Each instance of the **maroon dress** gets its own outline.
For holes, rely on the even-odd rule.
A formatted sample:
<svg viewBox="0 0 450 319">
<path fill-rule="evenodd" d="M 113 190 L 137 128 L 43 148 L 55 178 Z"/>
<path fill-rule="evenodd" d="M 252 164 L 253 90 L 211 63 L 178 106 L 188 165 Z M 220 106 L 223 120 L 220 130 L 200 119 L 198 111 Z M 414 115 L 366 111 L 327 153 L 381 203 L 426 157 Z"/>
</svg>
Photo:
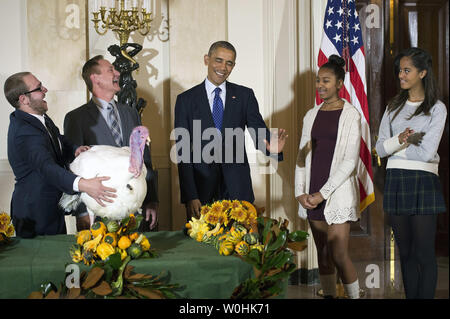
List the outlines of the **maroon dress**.
<svg viewBox="0 0 450 319">
<path fill-rule="evenodd" d="M 320 191 L 320 190 L 327 181 L 329 177 L 337 137 L 339 120 L 342 110 L 343 109 L 331 111 L 323 111 L 319 110 L 316 117 L 311 131 L 312 147 L 312 151 L 311 172 L 309 194 L 312 194 Z M 315 209 L 307 210 L 308 219 L 313 220 L 320 220 L 325 221 L 324 212 L 324 208 L 326 201 L 322 201 Z"/>
</svg>

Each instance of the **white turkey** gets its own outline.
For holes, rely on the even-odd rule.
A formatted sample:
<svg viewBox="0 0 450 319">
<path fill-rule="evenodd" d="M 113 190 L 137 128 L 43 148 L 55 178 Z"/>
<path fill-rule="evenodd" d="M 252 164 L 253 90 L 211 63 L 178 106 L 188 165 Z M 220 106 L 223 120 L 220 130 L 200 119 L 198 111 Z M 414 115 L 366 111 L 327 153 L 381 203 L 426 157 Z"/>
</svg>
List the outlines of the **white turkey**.
<svg viewBox="0 0 450 319">
<path fill-rule="evenodd" d="M 116 189 L 116 196 L 112 203 L 104 202 L 105 208 L 100 205 L 91 197 L 85 193 L 81 193 L 74 195 L 63 194 L 59 204 L 67 213 L 76 209 L 81 201 L 85 204 L 91 219 L 91 225 L 95 216 L 106 217 L 109 219 L 120 220 L 128 216 L 132 213 L 139 211 L 147 191 L 147 186 L 146 179 L 147 171 L 145 165 L 143 165 L 143 157 L 145 145 L 150 141 L 148 129 L 143 126 L 137 126 L 133 130 L 130 136 L 130 140 L 129 147 L 117 147 L 106 145 L 97 145 L 82 153 L 70 164 L 70 169 L 73 173 L 86 179 L 101 176 L 109 176 L 111 179 L 101 182 L 106 186 Z"/>
</svg>

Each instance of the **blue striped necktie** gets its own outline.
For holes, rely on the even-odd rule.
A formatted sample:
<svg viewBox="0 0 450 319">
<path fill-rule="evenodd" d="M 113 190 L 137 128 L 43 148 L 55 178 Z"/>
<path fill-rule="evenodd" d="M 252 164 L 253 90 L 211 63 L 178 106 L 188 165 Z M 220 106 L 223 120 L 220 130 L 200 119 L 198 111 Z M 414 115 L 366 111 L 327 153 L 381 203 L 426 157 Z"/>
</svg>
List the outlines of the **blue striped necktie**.
<svg viewBox="0 0 450 319">
<path fill-rule="evenodd" d="M 108 122 L 109 122 L 112 135 L 117 145 L 117 146 L 121 147 L 122 145 L 122 138 L 119 125 L 117 116 L 113 107 L 111 103 L 110 102 L 107 108 L 108 112 Z"/>
<path fill-rule="evenodd" d="M 222 127 L 223 114 L 224 110 L 222 99 L 220 97 L 221 88 L 218 87 L 214 90 L 215 94 L 213 102 L 213 109 L 212 114 L 213 118 L 216 128 L 220 131 Z"/>
</svg>

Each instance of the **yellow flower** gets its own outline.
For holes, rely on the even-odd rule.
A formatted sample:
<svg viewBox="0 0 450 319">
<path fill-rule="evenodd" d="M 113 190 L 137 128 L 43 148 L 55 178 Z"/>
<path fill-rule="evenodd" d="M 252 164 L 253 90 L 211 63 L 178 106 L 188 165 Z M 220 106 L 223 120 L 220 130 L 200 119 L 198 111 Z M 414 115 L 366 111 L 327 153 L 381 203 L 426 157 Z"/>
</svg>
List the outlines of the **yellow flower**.
<svg viewBox="0 0 450 319">
<path fill-rule="evenodd" d="M 237 209 L 232 209 L 230 215 L 231 218 L 239 222 L 243 222 L 245 221 L 247 217 L 247 213 L 244 209 L 240 208 L 235 208 Z"/>
<path fill-rule="evenodd" d="M 242 206 L 245 210 L 249 212 L 249 215 L 257 216 L 257 212 L 256 209 L 250 202 L 246 201 L 241 201 L 242 205 Z"/>
<path fill-rule="evenodd" d="M 91 238 L 91 234 L 90 230 L 83 230 L 79 232 L 78 231 L 77 238 L 77 244 L 82 245 L 86 242 L 90 240 Z"/>
<path fill-rule="evenodd" d="M 221 202 L 222 206 L 222 210 L 225 212 L 229 209 L 231 208 L 232 204 L 230 200 L 224 200 Z"/>
<path fill-rule="evenodd" d="M 201 214 L 203 215 L 207 214 L 210 210 L 210 207 L 207 205 L 205 205 L 201 207 Z"/>
<path fill-rule="evenodd" d="M 9 225 L 7 230 L 6 231 L 6 236 L 8 237 L 12 237 L 14 235 L 14 231 L 15 231 L 14 227 L 11 223 L 11 225 Z"/>
<path fill-rule="evenodd" d="M 205 215 L 205 221 L 210 224 L 214 225 L 218 223 L 219 221 L 219 214 L 216 213 L 212 211 L 211 211 Z"/>
<path fill-rule="evenodd" d="M 6 234 L 7 228 L 8 227 L 7 224 L 0 223 L 0 233 L 2 233 Z"/>
<path fill-rule="evenodd" d="M 72 259 L 75 263 L 78 263 L 82 261 L 83 259 L 81 252 L 81 250 L 80 246 L 76 245 L 73 245 L 70 250 L 70 255 Z"/>
<path fill-rule="evenodd" d="M 0 225 L 9 225 L 10 221 L 10 217 L 7 213 L 3 212 L 0 215 Z"/>
<path fill-rule="evenodd" d="M 215 215 L 219 215 L 222 211 L 222 206 L 220 202 L 214 202 L 211 207 L 210 213 L 214 213 Z"/>
<path fill-rule="evenodd" d="M 231 203 L 231 208 L 233 209 L 240 208 L 242 207 L 240 202 L 237 200 L 233 200 Z"/>
<path fill-rule="evenodd" d="M 218 215 L 218 222 L 221 224 L 226 225 L 224 226 L 228 225 L 229 221 L 227 213 L 224 211 L 222 212 Z"/>
</svg>

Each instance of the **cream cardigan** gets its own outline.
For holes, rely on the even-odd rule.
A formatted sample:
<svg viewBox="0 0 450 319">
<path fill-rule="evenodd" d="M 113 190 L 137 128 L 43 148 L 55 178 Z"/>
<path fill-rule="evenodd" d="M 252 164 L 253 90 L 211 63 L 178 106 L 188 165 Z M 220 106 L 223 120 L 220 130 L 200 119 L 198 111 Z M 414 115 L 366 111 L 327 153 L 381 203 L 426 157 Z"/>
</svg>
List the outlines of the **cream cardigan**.
<svg viewBox="0 0 450 319">
<path fill-rule="evenodd" d="M 360 218 L 359 201 L 359 187 L 357 175 L 357 165 L 359 160 L 359 156 L 361 139 L 361 116 L 358 110 L 352 105 L 344 100 L 344 106 L 339 120 L 337 138 L 328 180 L 321 189 L 320 192 L 326 201 L 324 209 L 325 220 L 329 224 L 341 224 L 347 221 L 355 221 Z M 314 121 L 319 110 L 322 105 L 309 109 L 303 120 L 303 126 L 296 166 L 295 171 L 295 197 L 309 193 L 312 147 L 311 132 Z M 306 210 L 299 204 L 298 215 L 305 220 L 307 216 Z"/>
</svg>

